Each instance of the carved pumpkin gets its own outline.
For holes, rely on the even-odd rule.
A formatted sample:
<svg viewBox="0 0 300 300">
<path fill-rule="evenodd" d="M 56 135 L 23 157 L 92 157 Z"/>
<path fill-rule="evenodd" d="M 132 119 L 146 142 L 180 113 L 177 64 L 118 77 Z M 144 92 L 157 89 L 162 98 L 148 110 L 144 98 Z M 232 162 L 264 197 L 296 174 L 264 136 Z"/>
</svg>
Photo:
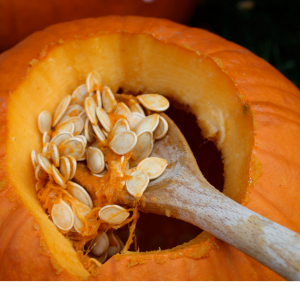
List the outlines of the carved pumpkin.
<svg viewBox="0 0 300 300">
<path fill-rule="evenodd" d="M 1 141 L 0 178 L 0 280 L 15 280 L 251 280 L 278 280 L 283 279 L 276 274 L 231 246 L 204 232 L 188 243 L 169 250 L 143 253 L 131 253 L 115 256 L 99 268 L 99 274 L 94 278 L 84 269 L 69 241 L 60 234 L 44 212 L 36 197 L 33 171 L 30 159 L 30 150 L 42 147 L 36 122 L 39 112 L 44 109 L 53 112 L 58 102 L 84 80 L 87 73 L 95 70 L 102 74 L 104 84 L 111 86 L 115 91 L 121 88 L 126 92 L 156 92 L 184 104 L 197 118 L 204 136 L 214 141 L 224 156 L 224 193 L 236 201 L 300 234 L 300 207 L 299 196 L 300 162 L 299 149 L 300 111 L 299 90 L 273 67 L 247 50 L 204 30 L 188 28 L 170 21 L 137 17 L 105 17 L 97 19 L 87 19 L 52 26 L 34 34 L 15 47 L 0 56 Z"/>
</svg>

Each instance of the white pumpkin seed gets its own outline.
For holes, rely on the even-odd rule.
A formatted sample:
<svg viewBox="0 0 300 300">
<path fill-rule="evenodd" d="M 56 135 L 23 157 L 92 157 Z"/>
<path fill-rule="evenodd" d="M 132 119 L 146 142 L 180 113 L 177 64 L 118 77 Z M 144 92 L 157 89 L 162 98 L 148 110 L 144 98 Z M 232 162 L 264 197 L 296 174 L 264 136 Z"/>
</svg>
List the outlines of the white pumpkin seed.
<svg viewBox="0 0 300 300">
<path fill-rule="evenodd" d="M 93 176 L 98 177 L 100 178 L 105 176 L 108 172 L 105 168 L 101 173 L 97 174 L 92 172 L 91 173 Z"/>
<path fill-rule="evenodd" d="M 52 123 L 52 127 L 55 127 L 58 123 L 66 111 L 69 105 L 71 100 L 71 96 L 69 95 L 64 98 L 63 99 L 59 104 L 56 109 L 54 114 Z"/>
<path fill-rule="evenodd" d="M 81 229 L 83 226 L 83 224 L 81 220 L 77 217 L 75 209 L 73 207 L 74 217 L 74 228 L 78 233 L 82 233 Z M 86 217 L 91 210 L 92 209 L 88 206 L 84 204 L 77 207 L 79 211 L 79 212 L 82 216 Z"/>
<path fill-rule="evenodd" d="M 73 104 L 71 105 L 76 104 L 83 105 L 85 99 L 88 95 L 87 91 L 86 84 L 83 84 L 79 86 L 73 91 L 71 103 Z"/>
<path fill-rule="evenodd" d="M 137 159 L 146 152 L 148 152 L 149 146 L 153 140 L 153 136 L 151 131 L 146 130 L 146 131 L 141 132 L 138 136 L 137 134 L 137 141 L 136 145 L 133 150 L 131 158 L 132 160 L 136 160 Z"/>
<path fill-rule="evenodd" d="M 97 107 L 96 112 L 98 119 L 103 127 L 107 132 L 110 132 L 111 128 L 111 122 L 109 117 L 105 110 L 102 108 Z"/>
<path fill-rule="evenodd" d="M 69 159 L 70 164 L 70 168 L 71 168 L 69 180 L 72 180 L 75 175 L 77 167 L 77 163 L 76 159 L 72 156 L 68 155 L 69 156 L 65 156 Z"/>
<path fill-rule="evenodd" d="M 48 130 L 44 132 L 43 135 L 42 140 L 43 144 L 46 143 L 47 143 L 51 141 L 52 131 L 50 130 Z"/>
<path fill-rule="evenodd" d="M 74 223 L 74 215 L 70 207 L 66 202 L 61 199 L 59 203 L 53 205 L 53 207 L 51 211 L 51 217 L 53 221 L 54 224 L 60 229 L 64 231 L 68 231 L 69 230 L 73 227 Z"/>
<path fill-rule="evenodd" d="M 59 152 L 56 144 L 52 142 L 50 144 L 51 157 L 52 161 L 56 167 L 59 167 Z"/>
<path fill-rule="evenodd" d="M 130 126 L 131 130 L 135 130 L 135 129 L 137 125 L 141 120 L 145 118 L 145 116 L 139 113 L 134 112 L 130 114 L 129 114 L 127 118 L 128 121 Z"/>
<path fill-rule="evenodd" d="M 112 130 L 112 135 L 114 136 L 121 132 L 125 131 L 129 131 L 130 129 L 130 127 L 128 121 L 122 118 L 123 119 L 119 119 L 116 123 Z"/>
<path fill-rule="evenodd" d="M 34 169 L 36 169 L 36 168 L 38 165 L 37 156 L 37 152 L 34 150 L 32 150 L 31 153 L 31 158 L 32 164 Z"/>
<path fill-rule="evenodd" d="M 92 125 L 94 132 L 99 140 L 102 141 L 104 141 L 106 138 L 99 126 L 97 124 L 96 126 Z"/>
<path fill-rule="evenodd" d="M 40 165 L 38 165 L 35 170 L 35 178 L 37 181 L 41 181 L 48 178 L 48 176 L 46 172 L 42 169 Z"/>
<path fill-rule="evenodd" d="M 136 134 L 132 131 L 123 131 L 114 136 L 114 137 L 110 143 L 109 144 L 110 147 L 116 154 L 123 155 L 131 151 L 135 146 L 137 142 L 137 138 Z"/>
<path fill-rule="evenodd" d="M 140 170 L 146 172 L 148 175 L 150 180 L 155 179 L 162 175 L 168 165 L 168 163 L 166 159 L 164 159 L 156 157 L 149 157 L 140 162 L 136 168 L 138 170 Z"/>
<path fill-rule="evenodd" d="M 101 150 L 97 148 L 89 147 L 86 151 L 86 156 L 88 168 L 94 173 L 100 173 L 104 170 L 105 166 L 104 156 Z"/>
<path fill-rule="evenodd" d="M 116 109 L 114 111 L 115 114 L 121 115 L 125 117 L 126 119 L 128 115 L 131 114 L 131 110 L 129 108 L 125 103 L 121 102 L 119 104 L 118 102 Z"/>
<path fill-rule="evenodd" d="M 76 135 L 76 138 L 79 138 L 83 143 L 85 148 L 87 145 L 87 140 L 85 136 L 81 135 Z"/>
<path fill-rule="evenodd" d="M 55 130 L 52 135 L 52 139 L 53 138 L 59 134 L 59 133 L 63 132 L 67 132 L 71 134 L 72 134 L 73 137 L 75 127 L 73 123 L 71 122 L 67 122 L 65 123 L 64 123 L 58 126 L 56 126 Z"/>
<path fill-rule="evenodd" d="M 63 141 L 58 147 L 59 153 L 63 156 L 71 155 L 72 156 L 77 160 L 79 160 L 85 152 L 85 148 L 83 143 L 80 138 L 73 137 Z"/>
<path fill-rule="evenodd" d="M 164 97 L 160 95 L 156 94 L 143 94 L 145 95 L 141 95 L 137 96 L 137 98 L 143 106 L 152 111 L 160 112 L 164 111 L 168 109 L 170 104 L 168 100 Z"/>
<path fill-rule="evenodd" d="M 130 175 L 131 177 L 130 179 L 126 180 L 126 184 L 127 190 L 130 194 L 136 198 L 140 198 L 146 189 L 149 183 L 149 177 L 147 173 L 139 170 L 134 172 Z"/>
<path fill-rule="evenodd" d="M 104 232 L 100 232 L 95 238 L 92 242 L 93 247 L 92 247 L 91 251 L 94 255 L 99 256 L 103 255 L 107 250 L 109 246 L 109 240 L 106 233 Z"/>
<path fill-rule="evenodd" d="M 93 92 L 98 90 L 101 91 L 102 87 L 102 81 L 101 77 L 99 73 L 95 71 L 89 73 L 86 80 L 86 85 L 88 94 L 91 95 Z"/>
<path fill-rule="evenodd" d="M 168 129 L 168 122 L 161 116 L 159 116 L 159 122 L 157 127 L 156 128 L 153 133 L 153 137 L 156 139 L 160 139 L 164 137 L 167 133 Z"/>
<path fill-rule="evenodd" d="M 62 176 L 64 177 L 65 181 L 66 181 L 70 180 L 71 170 L 71 166 L 70 162 L 68 158 L 63 156 L 63 157 L 60 158 L 60 166 L 59 170 Z"/>
<path fill-rule="evenodd" d="M 35 189 L 37 192 L 47 184 L 48 180 L 44 180 L 46 179 L 36 182 L 35 187 Z"/>
<path fill-rule="evenodd" d="M 85 189 L 79 185 L 71 181 L 68 181 L 67 186 L 67 191 L 75 198 L 84 204 L 92 208 L 93 207 L 93 203 L 91 198 Z"/>
<path fill-rule="evenodd" d="M 75 105 L 70 105 L 60 120 L 58 124 L 59 125 L 63 123 L 69 119 L 73 117 L 79 117 L 83 112 L 84 114 L 84 110 L 82 106 L 78 104 L 73 104 Z"/>
<path fill-rule="evenodd" d="M 74 136 L 78 135 L 82 132 L 84 125 L 83 119 L 81 117 L 77 116 L 78 117 L 73 117 L 69 118 L 65 121 L 62 123 L 61 124 L 69 123 L 73 123 L 74 125 Z"/>
<path fill-rule="evenodd" d="M 50 152 L 50 143 L 46 142 L 48 143 L 44 143 L 43 145 L 42 154 L 43 152 L 46 156 L 48 155 L 46 155 L 49 150 Z"/>
<path fill-rule="evenodd" d="M 74 137 L 72 136 L 74 135 L 69 132 L 61 132 L 59 133 L 55 136 L 52 138 L 51 142 L 53 142 L 58 146 L 64 141 L 68 139 Z"/>
<path fill-rule="evenodd" d="M 99 212 L 99 218 L 103 221 L 109 224 L 114 225 L 119 225 L 125 221 L 129 216 L 129 212 L 127 210 L 120 206 L 116 205 L 108 205 L 103 207 L 102 207 L 100 211 Z"/>
<path fill-rule="evenodd" d="M 99 90 L 98 89 L 92 97 L 95 101 L 97 105 L 97 106 L 101 108 L 102 107 L 102 103 L 101 94 Z"/>
<path fill-rule="evenodd" d="M 152 140 L 151 142 L 146 150 L 142 153 L 140 157 L 139 157 L 135 160 L 130 159 L 129 163 L 131 168 L 135 167 L 143 160 L 150 156 L 151 153 L 153 149 L 154 144 Z"/>
<path fill-rule="evenodd" d="M 54 181 L 59 185 L 64 188 L 66 188 L 66 182 L 65 178 L 61 175 L 57 168 L 53 165 L 52 166 L 52 173 Z"/>
<path fill-rule="evenodd" d="M 84 135 L 86 138 L 88 142 L 93 142 L 95 139 L 93 128 L 88 118 L 87 118 L 85 122 L 84 129 Z"/>
<path fill-rule="evenodd" d="M 38 127 L 39 129 L 42 134 L 46 131 L 51 130 L 52 117 L 51 116 L 50 112 L 46 111 L 43 111 L 39 114 L 38 119 Z"/>
<path fill-rule="evenodd" d="M 153 114 L 151 115 L 150 115 L 141 120 L 136 126 L 134 130 L 138 136 L 141 132 L 142 132 L 147 130 L 153 132 L 156 128 L 158 126 L 159 120 L 159 115 L 157 114 Z"/>
<path fill-rule="evenodd" d="M 117 102 L 115 99 L 114 95 L 109 87 L 105 86 L 103 89 L 102 94 L 102 104 L 104 109 L 107 113 L 111 113 L 115 110 L 117 106 Z"/>
<path fill-rule="evenodd" d="M 51 165 L 52 167 L 52 165 L 48 158 L 45 157 L 40 154 L 38 154 L 37 157 L 38 162 L 40 166 L 41 166 L 43 170 L 47 172 L 49 174 L 53 173 L 52 172 Z"/>
<path fill-rule="evenodd" d="M 94 126 L 97 125 L 97 118 L 96 113 L 97 105 L 93 98 L 91 97 L 87 97 L 85 100 L 84 105 L 86 113 L 90 121 Z"/>
</svg>

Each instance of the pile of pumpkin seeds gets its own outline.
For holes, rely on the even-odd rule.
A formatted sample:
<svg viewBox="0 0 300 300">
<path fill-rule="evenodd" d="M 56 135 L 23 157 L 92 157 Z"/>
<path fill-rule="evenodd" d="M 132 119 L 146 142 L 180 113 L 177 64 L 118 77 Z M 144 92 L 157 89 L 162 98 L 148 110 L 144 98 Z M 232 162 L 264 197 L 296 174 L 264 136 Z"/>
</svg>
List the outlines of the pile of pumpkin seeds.
<svg viewBox="0 0 300 300">
<path fill-rule="evenodd" d="M 85 161 L 92 175 L 98 177 L 106 176 L 107 172 L 104 154 L 96 145 L 101 141 L 105 141 L 110 134 L 109 146 L 113 152 L 120 156 L 123 163 L 125 154 L 132 153 L 130 158 L 132 169 L 127 164 L 125 185 L 128 192 L 137 199 L 141 197 L 148 185 L 150 180 L 157 178 L 163 173 L 169 163 L 164 159 L 150 156 L 155 140 L 163 138 L 168 130 L 168 123 L 159 113 L 169 108 L 169 102 L 165 97 L 155 94 L 145 94 L 135 97 L 131 96 L 126 106 L 119 94 L 114 95 L 110 88 L 106 86 L 102 87 L 102 78 L 96 71 L 88 74 L 85 84 L 78 86 L 71 95 L 67 95 L 58 105 L 53 116 L 47 111 L 42 111 L 38 117 L 38 127 L 42 135 L 43 148 L 41 154 L 32 149 L 31 157 L 35 173 L 36 184 L 35 188 L 37 192 L 45 186 L 51 176 L 57 185 L 66 190 L 69 194 L 80 202 L 80 206 L 75 209 L 62 199 L 57 200 L 49 213 L 53 222 L 62 232 L 75 231 L 80 234 L 83 224 L 77 216 L 77 212 L 86 217 L 93 207 L 93 202 L 88 192 L 80 185 L 72 181 L 75 175 L 78 161 Z M 91 251 L 102 264 L 109 257 L 121 251 L 124 245 L 112 230 L 108 233 L 100 232 L 94 240 Z M 118 205 L 107 205 L 99 209 L 99 219 L 111 225 L 120 225 L 130 216 L 128 210 Z M 110 117 L 111 113 L 123 116 L 113 126 Z"/>
</svg>

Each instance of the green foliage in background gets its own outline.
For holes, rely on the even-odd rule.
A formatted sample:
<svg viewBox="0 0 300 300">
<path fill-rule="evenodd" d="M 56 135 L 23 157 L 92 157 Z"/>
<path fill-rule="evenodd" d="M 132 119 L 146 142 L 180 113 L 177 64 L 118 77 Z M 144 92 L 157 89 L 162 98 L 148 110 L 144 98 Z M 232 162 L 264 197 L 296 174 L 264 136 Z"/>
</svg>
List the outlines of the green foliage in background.
<svg viewBox="0 0 300 300">
<path fill-rule="evenodd" d="M 196 27 L 203 28 L 215 33 L 250 50 L 270 63 L 300 88 L 300 75 L 299 71 L 300 63 L 300 18 L 299 14 L 300 8 L 300 0 L 234 0 L 206 0 L 203 4 L 199 6 L 190 25 Z"/>
</svg>

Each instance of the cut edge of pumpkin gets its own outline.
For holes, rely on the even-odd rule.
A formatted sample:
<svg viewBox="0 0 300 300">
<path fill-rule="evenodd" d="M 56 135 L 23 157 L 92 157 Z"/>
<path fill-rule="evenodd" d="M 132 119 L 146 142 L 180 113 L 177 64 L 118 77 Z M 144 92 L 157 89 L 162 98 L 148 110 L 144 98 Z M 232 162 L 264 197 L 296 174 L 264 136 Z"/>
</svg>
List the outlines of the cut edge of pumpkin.
<svg viewBox="0 0 300 300">
<path fill-rule="evenodd" d="M 48 219 L 42 208 L 38 208 L 28 201 L 27 201 L 25 205 L 30 212 L 34 212 L 34 216 L 38 221 L 39 224 L 49 224 L 45 227 L 41 226 L 43 233 L 48 241 L 47 242 L 51 241 L 50 235 L 57 236 L 57 233 L 55 228 Z M 64 268 L 71 272 L 69 273 L 75 274 L 81 277 L 87 277 L 88 275 L 85 270 L 78 270 L 77 263 L 79 261 L 74 250 L 74 258 L 72 254 L 72 259 L 68 262 L 66 261 L 64 256 L 60 259 L 56 259 L 57 263 L 61 265 Z M 23 89 L 25 84 L 30 80 L 34 80 L 34 72 L 40 73 L 39 72 L 37 67 L 41 66 L 52 53 L 57 50 L 62 52 L 67 51 L 61 49 L 62 44 L 56 47 L 52 47 L 51 51 L 46 54 L 42 60 L 40 60 L 35 64 L 31 66 L 31 70 L 28 74 L 26 79 L 22 83 L 19 87 L 18 91 Z M 168 253 L 170 252 L 174 253 L 179 250 L 186 249 L 190 246 L 194 245 L 194 240 L 186 244 L 178 246 L 172 249 L 166 250 L 159 253 Z M 59 237 L 59 240 L 67 252 L 71 251 L 70 250 L 70 244 L 61 234 L 61 240 Z M 249 185 L 247 184 L 242 192 L 243 196 L 239 199 L 235 199 L 240 202 L 243 198 L 244 199 L 249 190 Z M 56 247 L 49 245 L 49 250 L 53 255 L 54 259 L 58 255 Z M 86 40 L 81 39 L 81 40 L 76 42 L 82 42 L 94 39 L 100 37 L 100 36 L 87 37 Z M 141 253 L 137 253 L 140 255 L 157 255 L 158 253 L 157 251 L 153 251 L 145 254 Z M 185 51 L 194 52 L 186 47 L 181 47 L 178 45 L 174 46 Z M 11 160 L 8 164 L 8 169 L 12 170 L 14 169 L 14 165 Z M 15 186 L 18 195 L 24 195 L 23 191 Z M 15 183 L 15 179 L 12 175 L 16 172 L 9 173 L 10 175 L 10 181 Z M 11 98 L 17 101 L 18 95 L 15 93 L 11 94 Z M 71 45 L 74 41 L 73 39 L 72 41 L 64 42 L 64 46 Z M 235 91 L 234 95 L 238 95 L 238 92 L 233 84 L 231 89 Z M 74 84 L 78 84 L 79 76 L 77 76 L 70 80 L 76 79 Z M 34 133 L 29 133 L 38 145 L 37 138 L 34 137 Z M 151 38 L 156 42 L 153 43 L 160 43 L 159 39 L 155 39 L 151 34 Z M 13 131 L 10 130 L 9 139 L 14 137 Z M 250 178 L 254 176 L 250 172 L 248 175 L 248 184 L 250 179 Z M 259 171 L 257 174 L 256 170 L 251 169 L 251 172 L 259 175 Z M 203 129 L 203 120 L 198 120 L 202 125 L 202 131 Z M 123 256 L 130 255 L 135 255 L 137 254 L 128 253 Z M 231 81 L 230 77 L 226 74 L 225 74 L 227 78 Z M 35 127 L 32 123 L 30 127 L 31 129 Z M 207 233 L 203 233 L 199 235 L 202 237 Z M 241 104 L 243 103 L 242 99 L 237 96 L 238 99 L 241 100 Z M 166 47 L 175 47 L 171 44 Z M 250 117 L 250 121 L 252 125 L 252 117 Z M 147 88 L 147 85 L 145 90 L 149 91 L 149 88 Z M 69 83 L 68 88 L 73 84 Z M 129 87 L 128 90 L 132 90 L 132 87 Z M 223 154 L 223 147 L 220 148 Z M 27 149 L 24 149 L 24 153 L 26 153 Z M 219 67 L 218 65 L 219 70 L 224 71 Z M 251 159 L 253 160 L 253 155 L 251 155 Z M 56 249 L 56 251 L 51 251 L 52 249 Z M 74 269 L 71 267 L 74 263 Z M 117 35 L 124 35 L 124 33 Z M 210 58 L 206 56 L 204 57 L 210 59 Z M 211 235 L 212 241 L 214 239 Z M 59 97 L 55 100 L 58 101 Z M 148 36 L 145 33 L 144 36 Z M 216 65 L 216 62 L 212 62 Z M 174 98 L 178 99 L 178 96 Z M 22 126 L 18 127 L 22 129 Z M 251 153 L 253 146 L 252 144 Z M 35 59 L 33 57 L 32 61 Z M 37 134 L 38 138 L 40 136 Z M 209 251 L 210 248 L 206 250 Z M 35 120 L 35 117 L 32 118 Z M 120 86 L 120 82 L 118 85 Z M 152 90 L 150 87 L 150 91 Z M 51 233 L 49 236 L 49 232 Z M 114 35 L 114 33 L 111 34 Z M 29 167 L 32 168 L 32 166 Z M 225 179 L 226 182 L 226 176 Z"/>
</svg>

